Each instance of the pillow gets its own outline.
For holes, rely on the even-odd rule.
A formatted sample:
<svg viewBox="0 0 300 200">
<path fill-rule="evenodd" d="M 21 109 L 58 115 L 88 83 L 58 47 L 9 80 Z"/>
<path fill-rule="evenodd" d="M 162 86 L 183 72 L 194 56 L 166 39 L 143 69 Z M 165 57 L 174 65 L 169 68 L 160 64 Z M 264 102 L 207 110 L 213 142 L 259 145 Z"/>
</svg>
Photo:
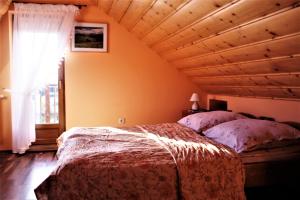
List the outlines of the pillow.
<svg viewBox="0 0 300 200">
<path fill-rule="evenodd" d="M 219 124 L 225 122 L 234 120 L 239 119 L 248 118 L 246 117 L 241 115 L 233 112 L 221 111 L 212 111 L 210 112 L 203 112 L 190 115 L 187 116 L 179 120 L 178 123 L 182 125 L 186 126 L 198 132 L 200 132 Z"/>
<path fill-rule="evenodd" d="M 220 124 L 205 131 L 203 133 L 205 136 L 230 147 L 239 153 L 244 151 L 248 151 L 256 149 L 263 145 L 272 141 L 279 141 L 285 139 L 293 139 L 300 138 L 300 131 L 288 125 L 273 121 L 262 120 L 254 119 L 239 119 L 236 120 Z"/>
</svg>

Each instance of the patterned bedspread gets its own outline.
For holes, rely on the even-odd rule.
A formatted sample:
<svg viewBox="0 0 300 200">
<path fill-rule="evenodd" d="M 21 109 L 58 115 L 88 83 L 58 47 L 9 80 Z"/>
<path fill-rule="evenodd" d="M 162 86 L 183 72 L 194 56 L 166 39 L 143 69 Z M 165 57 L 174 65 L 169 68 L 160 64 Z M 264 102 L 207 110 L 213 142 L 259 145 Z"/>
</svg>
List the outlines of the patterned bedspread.
<svg viewBox="0 0 300 200">
<path fill-rule="evenodd" d="M 245 199 L 244 190 L 244 172 L 243 165 L 238 155 L 231 150 L 204 137 L 185 127 L 175 123 L 167 123 L 165 124 L 136 126 L 125 130 L 107 127 L 81 128 L 73 128 L 66 132 L 59 138 L 58 163 L 56 170 L 35 190 L 38 199 L 74 199 L 78 200 L 83 199 L 176 199 Z"/>
</svg>

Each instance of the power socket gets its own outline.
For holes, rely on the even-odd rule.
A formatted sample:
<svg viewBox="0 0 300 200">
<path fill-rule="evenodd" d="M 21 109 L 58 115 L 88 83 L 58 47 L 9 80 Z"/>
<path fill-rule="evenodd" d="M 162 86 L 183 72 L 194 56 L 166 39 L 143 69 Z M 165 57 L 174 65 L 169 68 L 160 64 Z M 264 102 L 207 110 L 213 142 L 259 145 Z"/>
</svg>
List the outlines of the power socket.
<svg viewBox="0 0 300 200">
<path fill-rule="evenodd" d="M 118 123 L 121 124 L 125 124 L 126 122 L 126 118 L 124 117 L 119 117 L 118 119 Z"/>
</svg>

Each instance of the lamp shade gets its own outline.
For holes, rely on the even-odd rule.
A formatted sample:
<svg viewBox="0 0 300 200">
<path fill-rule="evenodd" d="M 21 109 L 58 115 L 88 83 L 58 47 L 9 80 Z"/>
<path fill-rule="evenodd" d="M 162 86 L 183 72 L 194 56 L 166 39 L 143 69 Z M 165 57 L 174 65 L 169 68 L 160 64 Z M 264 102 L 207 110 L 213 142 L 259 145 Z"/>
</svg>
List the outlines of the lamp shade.
<svg viewBox="0 0 300 200">
<path fill-rule="evenodd" d="M 193 93 L 190 99 L 190 101 L 194 102 L 198 102 L 199 101 L 199 97 L 197 93 Z"/>
</svg>

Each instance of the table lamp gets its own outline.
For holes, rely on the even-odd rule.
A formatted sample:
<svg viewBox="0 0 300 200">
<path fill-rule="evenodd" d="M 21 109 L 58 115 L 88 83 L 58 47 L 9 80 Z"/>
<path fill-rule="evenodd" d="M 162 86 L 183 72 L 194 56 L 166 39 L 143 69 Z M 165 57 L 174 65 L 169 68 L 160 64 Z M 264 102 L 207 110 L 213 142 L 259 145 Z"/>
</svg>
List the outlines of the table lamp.
<svg viewBox="0 0 300 200">
<path fill-rule="evenodd" d="M 199 100 L 199 97 L 197 93 L 193 93 L 190 99 L 191 102 L 195 102 L 192 104 L 192 110 L 198 110 L 199 108 L 198 104 Z"/>
</svg>

